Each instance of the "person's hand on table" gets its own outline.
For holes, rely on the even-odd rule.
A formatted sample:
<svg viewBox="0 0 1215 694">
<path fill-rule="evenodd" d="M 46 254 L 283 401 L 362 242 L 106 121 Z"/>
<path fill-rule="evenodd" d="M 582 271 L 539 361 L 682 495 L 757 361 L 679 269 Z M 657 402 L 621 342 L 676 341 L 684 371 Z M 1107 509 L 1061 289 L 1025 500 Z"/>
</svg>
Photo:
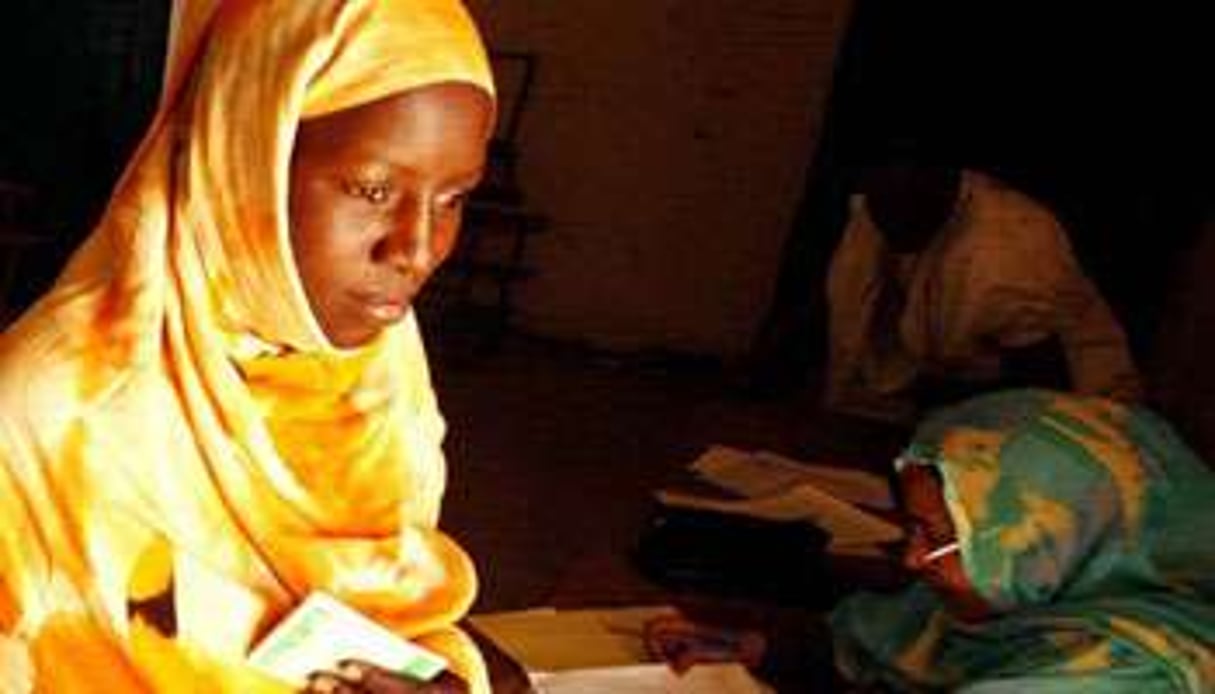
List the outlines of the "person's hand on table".
<svg viewBox="0 0 1215 694">
<path fill-rule="evenodd" d="M 419 681 L 366 662 L 353 660 L 341 663 L 336 670 L 314 672 L 301 694 L 468 694 L 468 684 L 452 673 L 446 671 L 431 681 Z"/>
<path fill-rule="evenodd" d="M 676 615 L 656 617 L 645 624 L 644 633 L 645 646 L 653 658 L 664 660 L 677 672 L 683 672 L 699 663 L 713 663 L 738 662 L 750 669 L 758 668 L 763 659 L 766 643 L 764 636 L 757 631 L 739 630 L 701 624 Z"/>
</svg>

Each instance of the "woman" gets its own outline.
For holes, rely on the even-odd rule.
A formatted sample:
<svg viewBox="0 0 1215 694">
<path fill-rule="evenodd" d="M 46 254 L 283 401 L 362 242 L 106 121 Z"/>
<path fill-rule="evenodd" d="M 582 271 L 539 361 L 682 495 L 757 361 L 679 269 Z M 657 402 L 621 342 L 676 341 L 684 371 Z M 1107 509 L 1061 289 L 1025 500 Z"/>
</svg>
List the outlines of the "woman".
<svg viewBox="0 0 1215 694">
<path fill-rule="evenodd" d="M 932 416 L 921 426 L 899 464 L 906 505 L 912 518 L 905 563 L 923 580 L 901 596 L 859 595 L 843 603 L 832 616 L 839 665 L 850 679 L 908 689 L 962 689 L 966 691 L 1209 692 L 1215 688 L 1215 548 L 1205 535 L 1215 517 L 1215 477 L 1160 419 L 1143 410 L 1101 400 L 1036 391 L 1011 391 L 978 398 Z"/>
<path fill-rule="evenodd" d="M 1215 548 L 1206 536 L 1215 515 L 1215 478 L 1163 422 L 1146 411 L 1105 400 L 1023 389 L 979 397 L 931 416 L 920 427 L 897 467 L 909 521 L 905 565 L 919 580 L 899 595 L 858 594 L 845 599 L 831 616 L 836 666 L 854 687 L 901 691 L 1032 692 L 1209 692 L 1215 690 Z M 654 624 L 650 640 L 657 651 L 677 654 L 681 666 L 698 659 L 736 658 L 759 665 L 763 641 L 716 638 L 717 650 L 706 649 L 707 634 L 677 622 Z"/>
<path fill-rule="evenodd" d="M 410 302 L 455 241 L 462 198 L 478 182 L 494 112 L 492 80 L 481 41 L 458 0 L 222 0 L 179 7 L 162 106 L 99 223 L 53 288 L 0 342 L 0 691 L 272 691 L 284 687 L 246 662 L 254 643 L 311 591 L 326 590 L 416 642 L 444 654 L 471 691 L 488 691 L 484 666 L 472 642 L 453 626 L 473 601 L 477 581 L 469 557 L 436 527 L 445 480 L 443 430 Z M 314 690 L 413 691 L 407 683 L 373 667 L 351 664 L 313 677 Z"/>
</svg>

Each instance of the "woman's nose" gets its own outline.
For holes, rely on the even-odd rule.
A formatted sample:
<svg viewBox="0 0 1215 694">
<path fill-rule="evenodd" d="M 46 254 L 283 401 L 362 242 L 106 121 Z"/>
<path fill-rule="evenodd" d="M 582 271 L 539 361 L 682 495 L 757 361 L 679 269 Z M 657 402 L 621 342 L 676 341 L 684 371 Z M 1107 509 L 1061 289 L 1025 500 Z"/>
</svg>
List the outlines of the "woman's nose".
<svg viewBox="0 0 1215 694">
<path fill-rule="evenodd" d="M 402 213 L 382 242 L 382 256 L 385 261 L 394 266 L 401 272 L 414 273 L 427 271 L 433 263 L 434 257 L 433 246 L 433 221 L 430 214 L 423 204 Z"/>
</svg>

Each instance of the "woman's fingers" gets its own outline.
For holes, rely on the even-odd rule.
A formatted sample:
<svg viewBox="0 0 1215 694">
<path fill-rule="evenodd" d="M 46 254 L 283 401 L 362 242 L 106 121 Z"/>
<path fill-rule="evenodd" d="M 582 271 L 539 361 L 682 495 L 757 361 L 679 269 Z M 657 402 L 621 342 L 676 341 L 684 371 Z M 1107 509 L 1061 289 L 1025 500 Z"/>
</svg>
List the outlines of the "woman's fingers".
<svg viewBox="0 0 1215 694">
<path fill-rule="evenodd" d="M 420 681 L 364 661 L 356 660 L 347 660 L 339 663 L 335 671 L 319 673 L 313 678 L 320 678 L 324 686 L 329 686 L 330 679 L 337 679 L 344 689 L 327 690 L 336 694 L 344 694 L 349 691 L 364 694 L 464 694 L 468 691 L 467 686 L 460 678 L 449 672 L 442 673 L 432 681 Z M 313 690 L 308 690 L 309 694 L 313 694 Z"/>
<path fill-rule="evenodd" d="M 303 690 L 303 694 L 361 694 L 364 690 L 357 684 L 351 683 L 342 678 L 339 674 L 325 671 L 311 673 Z"/>
</svg>

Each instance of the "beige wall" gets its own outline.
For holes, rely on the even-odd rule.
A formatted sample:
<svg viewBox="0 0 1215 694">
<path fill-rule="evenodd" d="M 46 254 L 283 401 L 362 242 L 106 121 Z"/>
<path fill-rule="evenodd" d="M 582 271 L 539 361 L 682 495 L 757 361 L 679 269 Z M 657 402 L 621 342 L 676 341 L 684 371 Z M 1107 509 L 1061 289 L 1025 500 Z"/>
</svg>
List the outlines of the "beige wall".
<svg viewBox="0 0 1215 694">
<path fill-rule="evenodd" d="M 846 19 L 849 0 L 468 0 L 490 43 L 495 48 L 533 51 L 540 56 L 537 84 L 520 132 L 522 184 L 533 207 L 551 217 L 551 229 L 529 245 L 528 260 L 538 273 L 519 291 L 519 322 L 533 331 L 619 349 L 659 347 L 730 356 L 742 353 L 765 309 L 828 92 L 834 49 Z"/>
</svg>

